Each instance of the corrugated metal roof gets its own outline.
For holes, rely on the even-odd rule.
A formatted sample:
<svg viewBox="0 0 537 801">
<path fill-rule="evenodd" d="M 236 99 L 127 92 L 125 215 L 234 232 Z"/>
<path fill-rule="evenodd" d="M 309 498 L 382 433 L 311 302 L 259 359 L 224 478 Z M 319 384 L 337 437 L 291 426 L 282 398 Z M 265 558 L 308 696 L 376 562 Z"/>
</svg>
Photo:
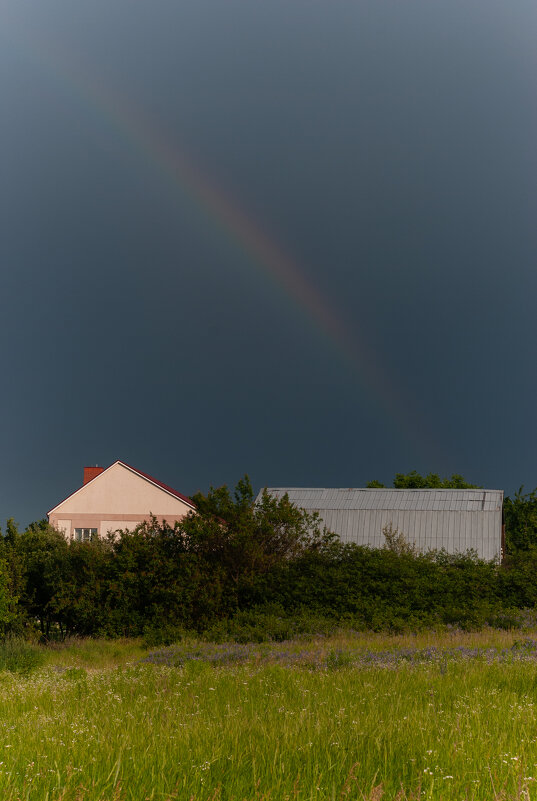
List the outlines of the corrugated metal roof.
<svg viewBox="0 0 537 801">
<path fill-rule="evenodd" d="M 337 489 L 321 488 L 267 488 L 268 492 L 279 498 L 286 494 L 291 502 L 300 507 L 310 511 L 331 510 L 400 510 L 423 511 L 501 511 L 503 503 L 503 491 L 484 489 L 383 489 L 341 488 Z"/>
</svg>

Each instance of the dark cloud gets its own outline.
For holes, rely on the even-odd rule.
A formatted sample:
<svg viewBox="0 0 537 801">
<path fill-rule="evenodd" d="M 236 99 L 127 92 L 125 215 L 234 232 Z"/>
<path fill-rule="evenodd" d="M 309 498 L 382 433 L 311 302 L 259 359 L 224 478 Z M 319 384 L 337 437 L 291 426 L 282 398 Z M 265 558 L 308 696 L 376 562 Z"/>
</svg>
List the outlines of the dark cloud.
<svg viewBox="0 0 537 801">
<path fill-rule="evenodd" d="M 138 4 L 120 0 L 82 4 L 7 1 L 1 10 L 0 91 L 4 103 L 0 136 L 0 226 L 3 390 L 1 394 L 0 517 L 37 518 L 80 482 L 82 465 L 124 459 L 187 492 L 228 481 L 248 470 L 256 485 L 360 485 L 374 476 L 388 481 L 397 469 L 465 473 L 471 480 L 511 491 L 521 483 L 537 485 L 533 454 L 535 375 L 536 199 L 535 4 L 528 2 L 339 2 L 253 3 L 241 0 Z M 265 261 L 187 181 L 178 179 L 159 147 L 168 147 L 190 160 L 230 207 L 254 222 L 297 268 L 347 330 L 347 351 L 297 296 L 288 293 Z M 149 122 L 151 136 L 140 137 L 134 122 L 138 113 Z"/>
</svg>

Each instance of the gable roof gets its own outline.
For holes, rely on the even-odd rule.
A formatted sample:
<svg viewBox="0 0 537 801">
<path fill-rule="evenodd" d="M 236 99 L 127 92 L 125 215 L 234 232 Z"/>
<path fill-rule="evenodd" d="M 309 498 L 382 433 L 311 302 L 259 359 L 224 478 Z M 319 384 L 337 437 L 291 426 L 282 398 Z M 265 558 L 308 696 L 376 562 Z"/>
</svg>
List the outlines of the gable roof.
<svg viewBox="0 0 537 801">
<path fill-rule="evenodd" d="M 146 473 L 135 468 L 120 460 L 116 460 L 112 465 L 110 465 L 104 470 L 89 481 L 67 496 L 47 513 L 49 515 L 53 512 L 66 501 L 81 491 L 91 483 L 99 479 L 109 470 L 116 465 L 120 465 L 145 480 L 148 481 L 170 495 L 190 506 L 191 509 L 196 509 L 195 505 L 191 499 L 155 478 Z"/>
<path fill-rule="evenodd" d="M 191 499 L 155 478 L 146 473 L 135 468 L 119 460 L 117 462 L 143 478 L 144 478 L 178 499 L 183 501 L 194 509 L 196 508 L 195 505 Z"/>
<path fill-rule="evenodd" d="M 268 492 L 278 498 L 288 493 L 289 500 L 297 506 L 309 510 L 336 510 L 347 511 L 370 510 L 433 511 L 501 511 L 503 504 L 503 491 L 484 489 L 397 489 L 343 488 L 339 489 L 319 488 L 267 488 Z"/>
</svg>

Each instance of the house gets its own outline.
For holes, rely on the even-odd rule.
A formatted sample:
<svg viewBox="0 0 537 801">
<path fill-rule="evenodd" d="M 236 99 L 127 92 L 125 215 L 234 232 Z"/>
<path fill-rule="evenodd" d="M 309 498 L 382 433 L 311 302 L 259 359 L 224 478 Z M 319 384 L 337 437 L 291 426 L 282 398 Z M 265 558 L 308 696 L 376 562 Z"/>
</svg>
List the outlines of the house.
<svg viewBox="0 0 537 801">
<path fill-rule="evenodd" d="M 196 508 L 193 502 L 187 497 L 147 474 L 118 460 L 105 469 L 101 467 L 85 467 L 83 485 L 48 512 L 49 523 L 71 540 L 85 541 L 97 537 L 105 537 L 107 533 L 122 529 L 132 529 L 154 515 L 160 524 L 165 520 L 172 524 Z"/>
<path fill-rule="evenodd" d="M 500 559 L 503 552 L 504 540 L 503 513 L 503 490 L 478 489 L 333 489 L 269 488 L 268 492 L 280 499 L 286 493 L 292 503 L 310 512 L 317 512 L 328 529 L 339 535 L 343 542 L 380 548 L 385 544 L 383 529 L 390 526 L 403 534 L 408 542 L 422 551 L 443 549 L 450 554 L 463 553 L 470 549 L 476 551 L 479 557 L 487 560 Z"/>
</svg>

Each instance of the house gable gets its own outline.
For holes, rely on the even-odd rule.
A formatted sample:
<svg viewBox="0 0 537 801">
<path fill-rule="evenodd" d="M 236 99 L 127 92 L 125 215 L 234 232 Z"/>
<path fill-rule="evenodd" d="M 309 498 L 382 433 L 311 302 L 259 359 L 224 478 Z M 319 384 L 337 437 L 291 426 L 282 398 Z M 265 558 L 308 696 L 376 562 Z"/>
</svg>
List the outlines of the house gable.
<svg viewBox="0 0 537 801">
<path fill-rule="evenodd" d="M 179 519 L 195 508 L 191 501 L 160 482 L 120 461 L 116 462 L 76 491 L 49 512 L 49 516 L 91 515 L 134 516 L 144 519 L 151 513 L 167 518 L 171 521 Z"/>
</svg>

